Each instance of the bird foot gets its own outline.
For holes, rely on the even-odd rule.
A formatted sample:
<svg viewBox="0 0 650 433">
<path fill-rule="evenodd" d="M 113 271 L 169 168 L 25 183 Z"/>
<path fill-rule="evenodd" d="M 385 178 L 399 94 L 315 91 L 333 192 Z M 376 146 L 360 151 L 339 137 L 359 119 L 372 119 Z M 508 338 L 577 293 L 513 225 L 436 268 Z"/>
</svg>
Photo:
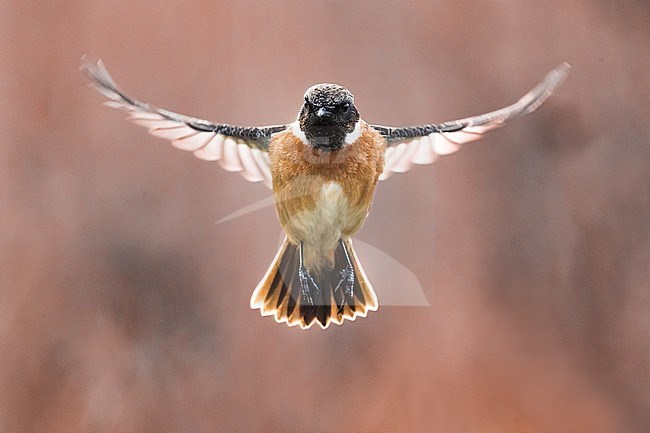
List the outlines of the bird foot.
<svg viewBox="0 0 650 433">
<path fill-rule="evenodd" d="M 320 289 L 314 280 L 309 272 L 306 267 L 301 264 L 298 270 L 298 275 L 301 287 L 302 296 L 305 301 L 312 307 L 314 307 L 314 301 L 312 293 L 320 294 Z"/>
<path fill-rule="evenodd" d="M 351 306 L 353 302 L 353 294 L 355 278 L 354 277 L 354 270 L 352 266 L 348 264 L 344 269 L 340 271 L 341 279 L 338 284 L 334 290 L 335 293 L 342 292 L 342 302 L 339 308 L 339 312 L 341 312 L 346 304 Z"/>
</svg>

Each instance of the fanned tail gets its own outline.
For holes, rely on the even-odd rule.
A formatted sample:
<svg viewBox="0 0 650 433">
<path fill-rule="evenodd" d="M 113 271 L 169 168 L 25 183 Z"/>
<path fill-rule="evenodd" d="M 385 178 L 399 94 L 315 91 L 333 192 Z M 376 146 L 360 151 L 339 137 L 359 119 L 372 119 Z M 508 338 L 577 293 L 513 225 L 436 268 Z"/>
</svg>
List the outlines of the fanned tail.
<svg viewBox="0 0 650 433">
<path fill-rule="evenodd" d="M 369 311 L 376 311 L 378 307 L 377 297 L 365 273 L 353 248 L 351 240 L 345 240 L 338 245 L 334 253 L 334 265 L 332 269 L 323 269 L 312 274 L 314 285 L 310 287 L 309 293 L 313 303 L 305 299 L 299 275 L 300 255 L 299 246 L 291 243 L 285 239 L 264 277 L 255 290 L 251 298 L 251 308 L 260 310 L 263 316 L 273 316 L 278 323 L 286 322 L 290 326 L 300 325 L 301 329 L 307 329 L 317 322 L 324 330 L 330 323 L 341 324 L 345 319 L 355 320 L 357 316 L 365 317 Z M 343 278 L 343 271 L 348 265 L 348 259 L 352 266 L 355 281 L 352 287 L 352 296 L 346 296 L 342 288 Z"/>
</svg>

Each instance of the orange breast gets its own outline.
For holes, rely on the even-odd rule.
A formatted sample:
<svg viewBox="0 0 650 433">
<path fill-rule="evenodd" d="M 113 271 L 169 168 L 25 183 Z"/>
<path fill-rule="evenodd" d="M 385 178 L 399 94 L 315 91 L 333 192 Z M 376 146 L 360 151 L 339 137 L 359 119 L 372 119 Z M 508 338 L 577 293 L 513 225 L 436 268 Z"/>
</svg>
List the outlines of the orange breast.
<svg viewBox="0 0 650 433">
<path fill-rule="evenodd" d="M 276 207 L 280 221 L 290 240 L 294 243 L 302 241 L 318 243 L 311 231 L 329 230 L 338 231 L 343 237 L 351 237 L 361 226 L 370 206 L 377 180 L 383 169 L 384 159 L 384 140 L 374 129 L 363 123 L 361 136 L 354 142 L 337 151 L 327 152 L 319 151 L 304 143 L 289 130 L 276 135 L 271 142 L 269 151 Z M 318 206 L 325 206 L 330 202 L 337 204 L 336 212 L 350 214 L 339 218 L 327 218 Z M 320 221 L 325 227 L 318 226 L 319 221 L 307 221 L 311 214 L 313 218 L 330 219 L 329 221 Z M 345 203 L 341 203 L 331 195 L 340 193 Z"/>
</svg>

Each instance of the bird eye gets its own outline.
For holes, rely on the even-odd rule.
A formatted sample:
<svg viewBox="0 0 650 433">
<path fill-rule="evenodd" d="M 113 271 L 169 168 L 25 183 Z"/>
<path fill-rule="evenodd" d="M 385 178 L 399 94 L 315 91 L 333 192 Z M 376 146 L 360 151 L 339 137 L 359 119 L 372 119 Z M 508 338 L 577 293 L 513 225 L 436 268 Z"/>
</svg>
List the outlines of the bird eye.
<svg viewBox="0 0 650 433">
<path fill-rule="evenodd" d="M 344 112 L 344 113 L 349 111 L 350 109 L 350 104 L 348 103 L 346 103 L 341 106 L 341 111 Z"/>
</svg>

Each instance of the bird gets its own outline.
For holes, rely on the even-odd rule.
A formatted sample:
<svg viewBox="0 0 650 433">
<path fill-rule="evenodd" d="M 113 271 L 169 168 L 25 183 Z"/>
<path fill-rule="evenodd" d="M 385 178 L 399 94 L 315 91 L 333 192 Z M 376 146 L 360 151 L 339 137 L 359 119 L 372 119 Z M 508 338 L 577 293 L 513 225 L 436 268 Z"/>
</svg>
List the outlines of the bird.
<svg viewBox="0 0 650 433">
<path fill-rule="evenodd" d="M 379 305 L 376 294 L 353 247 L 352 238 L 361 228 L 368 215 L 377 183 L 396 173 L 404 173 L 414 165 L 430 165 L 440 156 L 455 152 L 464 144 L 479 139 L 488 131 L 501 126 L 507 121 L 534 111 L 562 84 L 571 66 L 565 62 L 549 72 L 535 87 L 513 104 L 491 112 L 458 120 L 416 126 L 396 127 L 371 124 L 361 118 L 352 93 L 341 85 L 328 83 L 316 84 L 307 89 L 296 119 L 292 123 L 250 127 L 216 123 L 169 111 L 127 96 L 117 85 L 101 60 L 92 61 L 84 56 L 81 68 L 90 78 L 92 86 L 107 98 L 104 104 L 127 112 L 129 120 L 147 128 L 152 135 L 169 140 L 174 147 L 191 152 L 199 159 L 218 162 L 226 171 L 238 172 L 248 181 L 262 183 L 272 189 L 278 218 L 286 236 L 265 274 L 253 292 L 250 302 L 251 309 L 259 309 L 262 316 L 273 316 L 276 322 L 307 329 L 317 323 L 323 330 L 333 323 L 338 325 L 377 310 Z"/>
</svg>

